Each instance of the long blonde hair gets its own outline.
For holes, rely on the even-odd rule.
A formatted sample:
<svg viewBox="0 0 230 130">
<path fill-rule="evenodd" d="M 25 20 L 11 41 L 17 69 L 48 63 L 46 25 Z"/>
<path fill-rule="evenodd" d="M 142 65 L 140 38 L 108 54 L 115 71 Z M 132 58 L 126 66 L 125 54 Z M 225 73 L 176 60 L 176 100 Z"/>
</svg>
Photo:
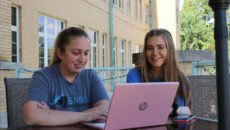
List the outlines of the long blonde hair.
<svg viewBox="0 0 230 130">
<path fill-rule="evenodd" d="M 168 82 L 173 82 L 178 81 L 180 85 L 179 86 L 177 93 L 177 95 L 181 96 L 184 100 L 184 104 L 186 107 L 187 101 L 187 96 L 189 99 L 189 108 L 191 109 L 192 100 L 191 91 L 191 86 L 188 80 L 181 70 L 179 68 L 178 62 L 176 57 L 176 53 L 174 43 L 171 35 L 170 32 L 164 29 L 153 29 L 146 34 L 144 41 L 144 46 L 142 56 L 142 60 L 140 65 L 141 71 L 141 77 L 143 82 L 148 82 L 152 81 L 153 76 L 148 72 L 151 72 L 151 66 L 148 62 L 147 57 L 146 59 L 147 41 L 150 37 L 161 36 L 165 42 L 167 47 L 168 52 L 167 53 L 166 59 L 162 67 L 161 72 L 162 70 L 161 74 L 162 80 Z M 184 86 L 184 85 L 186 85 L 186 91 Z M 176 102 L 176 97 L 174 101 Z"/>
<path fill-rule="evenodd" d="M 50 65 L 53 65 L 61 62 L 61 60 L 59 58 L 57 54 L 57 51 L 58 47 L 60 49 L 62 53 L 65 53 L 65 46 L 69 45 L 70 43 L 71 38 L 75 37 L 79 37 L 83 36 L 84 37 L 89 38 L 86 32 L 80 28 L 74 27 L 69 27 L 71 28 L 67 28 L 60 32 L 57 37 L 55 41 L 55 45 L 54 50 L 52 61 Z"/>
</svg>

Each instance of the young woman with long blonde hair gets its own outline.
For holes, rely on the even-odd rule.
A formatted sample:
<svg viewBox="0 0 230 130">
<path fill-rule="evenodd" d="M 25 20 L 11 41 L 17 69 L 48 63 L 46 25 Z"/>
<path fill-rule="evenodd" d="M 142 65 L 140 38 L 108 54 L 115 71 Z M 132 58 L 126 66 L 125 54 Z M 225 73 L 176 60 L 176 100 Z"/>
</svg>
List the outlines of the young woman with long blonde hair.
<svg viewBox="0 0 230 130">
<path fill-rule="evenodd" d="M 127 76 L 127 81 L 128 83 L 147 82 L 175 82 L 175 81 L 179 82 L 179 87 L 174 102 L 175 103 L 180 107 L 181 106 L 187 106 L 191 109 L 192 100 L 191 91 L 190 85 L 188 80 L 181 70 L 180 70 L 176 56 L 176 53 L 174 43 L 171 35 L 170 32 L 164 29 L 153 29 L 146 34 L 144 41 L 144 46 L 142 55 L 141 60 L 141 64 L 137 67 L 133 68 L 135 69 L 130 70 Z"/>
</svg>

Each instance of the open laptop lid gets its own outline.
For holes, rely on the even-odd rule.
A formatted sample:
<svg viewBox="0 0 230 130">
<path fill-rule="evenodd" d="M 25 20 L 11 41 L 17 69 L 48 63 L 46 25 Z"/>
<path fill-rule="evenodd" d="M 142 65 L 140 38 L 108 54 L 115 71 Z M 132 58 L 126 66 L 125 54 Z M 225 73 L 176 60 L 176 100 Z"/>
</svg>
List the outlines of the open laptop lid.
<svg viewBox="0 0 230 130">
<path fill-rule="evenodd" d="M 160 125 L 166 124 L 172 103 L 173 103 L 179 84 L 178 82 L 157 82 L 152 83 L 133 83 L 117 84 L 115 88 L 111 103 L 108 118 L 104 129 L 121 129 L 141 127 Z"/>
</svg>

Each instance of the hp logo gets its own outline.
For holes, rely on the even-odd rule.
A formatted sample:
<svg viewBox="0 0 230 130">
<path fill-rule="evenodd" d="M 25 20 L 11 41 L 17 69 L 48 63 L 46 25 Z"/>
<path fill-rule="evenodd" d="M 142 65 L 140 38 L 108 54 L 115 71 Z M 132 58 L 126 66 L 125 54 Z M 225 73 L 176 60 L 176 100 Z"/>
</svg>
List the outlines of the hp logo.
<svg viewBox="0 0 230 130">
<path fill-rule="evenodd" d="M 140 111 L 144 111 L 147 107 L 148 106 L 147 102 L 144 102 L 139 105 L 139 109 Z"/>
</svg>

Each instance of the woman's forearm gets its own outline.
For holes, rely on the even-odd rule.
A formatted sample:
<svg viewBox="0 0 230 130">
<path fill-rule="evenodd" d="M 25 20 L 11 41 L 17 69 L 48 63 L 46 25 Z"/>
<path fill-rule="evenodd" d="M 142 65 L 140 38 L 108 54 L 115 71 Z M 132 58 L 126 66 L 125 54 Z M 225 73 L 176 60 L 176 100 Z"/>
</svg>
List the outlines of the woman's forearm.
<svg viewBox="0 0 230 130">
<path fill-rule="evenodd" d="M 29 101 L 24 104 L 24 119 L 26 124 L 29 125 L 36 125 L 47 126 L 64 125 L 72 124 L 86 120 L 86 116 L 87 116 L 85 113 L 75 112 L 62 111 L 56 110 L 42 109 L 37 107 L 37 102 L 33 101 Z"/>
</svg>

